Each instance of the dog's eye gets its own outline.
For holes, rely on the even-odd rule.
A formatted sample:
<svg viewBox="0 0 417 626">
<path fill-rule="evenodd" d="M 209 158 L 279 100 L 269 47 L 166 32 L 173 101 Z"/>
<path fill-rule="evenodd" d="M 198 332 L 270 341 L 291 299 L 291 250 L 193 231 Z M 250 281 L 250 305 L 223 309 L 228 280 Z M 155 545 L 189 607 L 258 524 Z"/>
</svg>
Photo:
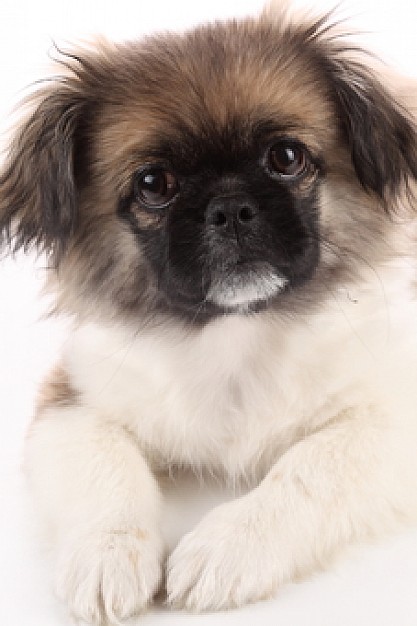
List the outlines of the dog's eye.
<svg viewBox="0 0 417 626">
<path fill-rule="evenodd" d="M 299 177 L 306 170 L 308 163 L 308 156 L 305 149 L 301 146 L 295 143 L 287 142 L 281 142 L 275 144 L 269 148 L 267 155 L 267 166 L 272 175 L 277 175 L 284 179 L 293 179 Z"/>
<path fill-rule="evenodd" d="M 149 208 L 163 208 L 169 204 L 177 194 L 179 190 L 178 182 L 174 175 L 169 171 L 159 166 L 147 166 L 138 172 L 135 179 L 134 187 L 135 195 L 139 202 Z"/>
</svg>

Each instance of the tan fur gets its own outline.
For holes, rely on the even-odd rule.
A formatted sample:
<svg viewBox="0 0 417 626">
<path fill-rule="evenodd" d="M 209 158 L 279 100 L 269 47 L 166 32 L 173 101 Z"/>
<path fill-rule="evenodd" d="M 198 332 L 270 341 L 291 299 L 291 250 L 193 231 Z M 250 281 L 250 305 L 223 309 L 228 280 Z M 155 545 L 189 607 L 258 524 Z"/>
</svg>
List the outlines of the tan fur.
<svg viewBox="0 0 417 626">
<path fill-rule="evenodd" d="M 57 365 L 50 373 L 41 386 L 39 390 L 36 404 L 35 421 L 42 418 L 45 411 L 54 407 L 72 406 L 77 403 L 78 395 L 71 385 L 68 373 L 62 365 Z"/>
<path fill-rule="evenodd" d="M 2 196 L 9 202 L 26 179 L 33 197 L 30 206 L 21 206 L 19 197 L 15 197 L 25 229 L 22 238 L 53 250 L 59 258 L 60 273 L 58 282 L 52 275 L 51 286 L 57 295 L 57 310 L 69 311 L 81 318 L 112 319 L 120 314 L 127 320 L 136 320 L 140 308 L 146 308 L 157 288 L 150 279 L 136 241 L 116 214 L 118 199 L 129 191 L 133 174 L 140 166 L 152 160 L 152 149 L 158 139 L 165 136 L 168 142 L 179 138 L 184 129 L 204 138 L 214 131 L 219 132 L 237 118 L 242 124 L 241 137 L 261 119 L 270 117 L 289 134 L 304 142 L 313 154 L 321 155 L 326 162 L 327 178 L 323 185 L 323 238 L 330 241 L 340 260 L 346 253 L 348 261 L 338 263 L 338 271 L 354 273 L 358 257 L 371 263 L 390 254 L 383 241 L 391 238 L 389 221 L 381 210 L 379 199 L 363 190 L 355 177 L 347 146 L 342 144 L 336 111 L 327 85 L 310 49 L 318 48 L 347 62 L 348 57 L 332 40 L 333 28 L 328 38 L 313 33 L 307 36 L 308 22 L 292 24 L 281 11 L 275 21 L 267 13 L 260 19 L 201 28 L 186 36 L 168 35 L 135 43 L 119 44 L 100 43 L 95 50 L 78 51 L 73 58 L 64 59 L 63 82 L 45 88 L 33 101 L 34 113 L 16 139 L 9 172 L 2 187 Z M 56 139 L 54 128 L 44 130 L 55 119 L 68 134 L 83 120 L 77 137 L 80 165 L 77 216 L 72 216 L 68 205 L 57 226 L 66 240 L 62 245 L 52 240 L 54 233 L 40 233 L 42 199 L 28 157 L 31 149 L 24 151 L 26 143 L 32 147 L 39 144 L 38 135 L 43 132 Z M 335 257 L 323 265 L 305 293 L 306 300 L 333 281 Z M 145 228 L 156 228 L 164 222 L 135 208 L 139 224 Z M 36 154 L 36 171 L 47 172 L 49 152 Z M 257 40 L 277 42 L 270 50 L 257 46 Z M 335 213 L 333 200 L 336 196 L 347 207 Z M 13 167 L 13 158 L 17 159 L 19 167 Z M 59 253 L 65 244 L 65 256 Z M 327 246 L 323 258 L 329 258 Z M 65 188 L 59 195 L 70 194 Z"/>
</svg>

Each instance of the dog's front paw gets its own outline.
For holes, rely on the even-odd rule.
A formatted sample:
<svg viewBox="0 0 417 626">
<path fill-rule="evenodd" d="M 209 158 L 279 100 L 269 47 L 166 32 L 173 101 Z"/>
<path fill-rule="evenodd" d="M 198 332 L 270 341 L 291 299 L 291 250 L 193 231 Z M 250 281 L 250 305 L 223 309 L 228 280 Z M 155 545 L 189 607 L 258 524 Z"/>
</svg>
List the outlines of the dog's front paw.
<svg viewBox="0 0 417 626">
<path fill-rule="evenodd" d="M 121 528 L 107 531 L 99 530 L 81 536 L 74 536 L 67 541 L 59 556 L 56 583 L 56 595 L 67 604 L 72 616 L 76 619 L 95 624 L 117 624 L 122 620 L 143 611 L 156 593 L 161 579 L 162 543 L 154 533 L 136 528 Z"/>
<path fill-rule="evenodd" d="M 248 496 L 216 508 L 202 520 L 195 530 L 184 537 L 169 559 L 167 585 L 168 601 L 175 607 L 199 611 L 229 608 L 271 597 L 282 580 L 282 573 L 273 540 L 275 533 L 273 521 L 270 516 L 260 509 L 255 498 Z"/>
</svg>

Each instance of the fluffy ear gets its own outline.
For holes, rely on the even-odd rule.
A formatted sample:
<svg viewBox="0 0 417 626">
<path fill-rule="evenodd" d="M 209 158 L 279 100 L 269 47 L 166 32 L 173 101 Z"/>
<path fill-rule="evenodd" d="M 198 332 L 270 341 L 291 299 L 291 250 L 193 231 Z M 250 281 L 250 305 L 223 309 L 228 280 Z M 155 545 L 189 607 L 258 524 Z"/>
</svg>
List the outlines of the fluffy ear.
<svg viewBox="0 0 417 626">
<path fill-rule="evenodd" d="M 82 149 L 86 124 L 86 98 L 66 80 L 48 87 L 35 96 L 36 104 L 30 103 L 33 112 L 17 131 L 11 143 L 6 162 L 0 175 L 0 243 L 7 243 L 14 251 L 21 247 L 25 249 L 33 245 L 41 250 L 45 250 L 57 261 L 64 250 L 69 237 L 74 230 L 77 219 L 77 174 L 78 158 Z"/>
<path fill-rule="evenodd" d="M 344 136 L 350 150 L 352 162 L 361 185 L 368 191 L 375 193 L 387 206 L 407 184 L 410 177 L 417 178 L 417 131 L 415 123 L 408 111 L 399 104 L 383 85 L 375 73 L 360 62 L 346 58 L 343 46 L 335 50 L 330 48 L 322 60 L 334 99 L 337 113 Z"/>
</svg>

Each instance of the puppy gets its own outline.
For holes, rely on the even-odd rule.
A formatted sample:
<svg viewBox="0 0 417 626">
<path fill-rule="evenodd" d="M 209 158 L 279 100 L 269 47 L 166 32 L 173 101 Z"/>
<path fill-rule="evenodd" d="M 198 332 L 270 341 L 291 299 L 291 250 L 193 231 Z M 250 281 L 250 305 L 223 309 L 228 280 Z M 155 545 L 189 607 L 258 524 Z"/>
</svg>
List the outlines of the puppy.
<svg viewBox="0 0 417 626">
<path fill-rule="evenodd" d="M 3 241 L 14 249 L 35 246 L 49 256 L 57 312 L 72 316 L 72 333 L 61 360 L 43 386 L 26 444 L 26 467 L 30 485 L 56 554 L 56 591 L 76 617 L 94 623 L 119 621 L 146 608 L 165 577 L 169 603 L 198 611 L 228 608 L 269 597 L 286 582 L 311 572 L 352 542 L 380 534 L 417 518 L 417 384 L 417 310 L 413 242 L 417 140 L 411 90 L 369 68 L 369 58 L 337 32 L 328 19 L 295 18 L 270 7 L 259 18 L 203 26 L 181 35 L 169 34 L 62 55 L 60 78 L 46 83 L 31 100 L 31 112 L 15 133 L 0 179 L 0 227 Z M 160 528 L 161 497 L 158 482 L 161 473 L 183 467 L 253 484 L 252 492 L 211 511 L 166 559 Z"/>
</svg>

